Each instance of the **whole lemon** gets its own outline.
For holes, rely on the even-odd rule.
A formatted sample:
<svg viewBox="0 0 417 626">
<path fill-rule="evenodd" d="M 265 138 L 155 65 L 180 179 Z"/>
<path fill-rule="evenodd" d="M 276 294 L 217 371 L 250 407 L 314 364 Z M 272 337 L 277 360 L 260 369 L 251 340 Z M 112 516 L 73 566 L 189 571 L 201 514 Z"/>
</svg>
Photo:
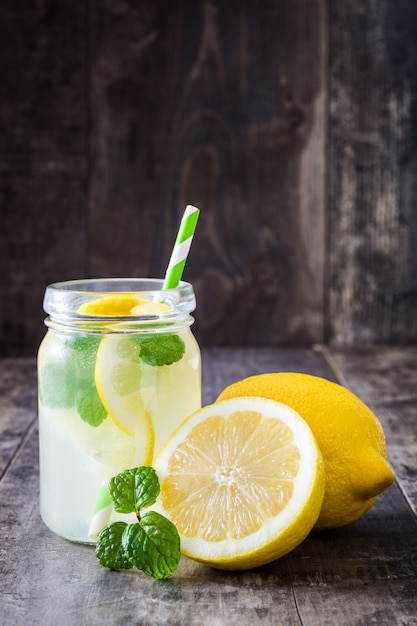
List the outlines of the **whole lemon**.
<svg viewBox="0 0 417 626">
<path fill-rule="evenodd" d="M 283 372 L 257 375 L 246 378 L 229 386 L 220 394 L 217 401 L 240 396 L 254 396 L 272 399 L 283 403 L 291 407 L 302 416 L 309 425 L 317 441 L 324 459 L 326 485 L 323 505 L 315 527 L 316 530 L 339 527 L 353 522 L 371 508 L 379 494 L 387 488 L 394 480 L 394 474 L 388 463 L 384 433 L 379 421 L 373 412 L 356 396 L 344 387 L 320 377 L 299 373 Z"/>
</svg>

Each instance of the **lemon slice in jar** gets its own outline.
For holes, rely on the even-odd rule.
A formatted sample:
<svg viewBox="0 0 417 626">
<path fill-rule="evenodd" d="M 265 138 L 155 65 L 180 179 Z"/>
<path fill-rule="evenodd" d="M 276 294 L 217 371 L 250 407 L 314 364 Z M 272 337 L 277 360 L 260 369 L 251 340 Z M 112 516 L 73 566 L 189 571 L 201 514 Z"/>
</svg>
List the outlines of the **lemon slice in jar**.
<svg viewBox="0 0 417 626">
<path fill-rule="evenodd" d="M 150 302 L 145 299 L 137 297 L 136 295 L 130 293 L 110 294 L 105 293 L 101 294 L 97 294 L 99 297 L 91 301 L 85 302 L 79 306 L 77 312 L 84 315 L 101 316 L 128 316 L 132 315 L 132 309 L 142 305 L 146 305 Z"/>
<path fill-rule="evenodd" d="M 151 412 L 152 395 L 150 384 L 144 389 L 141 363 L 138 355 L 140 348 L 127 336 L 108 335 L 102 339 L 98 350 L 95 371 L 95 382 L 99 396 L 110 417 L 119 429 L 134 439 L 137 447 L 137 464 L 142 465 L 150 465 L 153 459 L 155 435 Z"/>
</svg>

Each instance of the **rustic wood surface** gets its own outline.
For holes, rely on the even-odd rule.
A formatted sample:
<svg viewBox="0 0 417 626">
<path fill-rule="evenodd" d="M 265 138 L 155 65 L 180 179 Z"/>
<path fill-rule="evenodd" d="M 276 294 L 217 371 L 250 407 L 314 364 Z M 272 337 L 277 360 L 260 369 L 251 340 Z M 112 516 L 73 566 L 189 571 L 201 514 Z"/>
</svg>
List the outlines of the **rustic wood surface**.
<svg viewBox="0 0 417 626">
<path fill-rule="evenodd" d="M 153 0 L 88 0 L 84 2 L 28 0 L 0 5 L 0 212 L 0 355 L 33 357 L 43 335 L 42 295 L 48 282 L 94 276 L 163 276 L 181 213 L 188 202 L 203 209 L 185 278 L 194 283 L 198 301 L 197 337 L 203 345 L 307 345 L 315 341 L 335 344 L 382 343 L 415 343 L 417 338 L 417 211 L 417 145 L 413 128 L 416 115 L 417 73 L 417 13 L 415 0 L 278 0 Z"/>
<path fill-rule="evenodd" d="M 55 536 L 43 525 L 38 512 L 38 453 L 36 399 L 36 372 L 34 359 L 2 359 L 0 366 L 0 625 L 43 626 L 148 625 L 152 624 L 226 626 L 248 624 L 293 626 L 354 626 L 411 626 L 417 624 L 417 500 L 416 477 L 417 440 L 417 349 L 388 347 L 331 350 L 317 345 L 314 349 L 266 348 L 212 348 L 203 350 L 203 398 L 205 403 L 212 402 L 225 385 L 244 376 L 268 371 L 293 370 L 320 375 L 346 384 L 375 410 L 385 429 L 390 460 L 396 474 L 396 482 L 378 498 L 376 505 L 358 521 L 342 529 L 313 533 L 293 552 L 269 565 L 245 572 L 221 572 L 183 558 L 177 571 L 170 579 L 158 582 L 136 572 L 111 572 L 99 566 L 92 547 L 73 544 Z"/>
</svg>

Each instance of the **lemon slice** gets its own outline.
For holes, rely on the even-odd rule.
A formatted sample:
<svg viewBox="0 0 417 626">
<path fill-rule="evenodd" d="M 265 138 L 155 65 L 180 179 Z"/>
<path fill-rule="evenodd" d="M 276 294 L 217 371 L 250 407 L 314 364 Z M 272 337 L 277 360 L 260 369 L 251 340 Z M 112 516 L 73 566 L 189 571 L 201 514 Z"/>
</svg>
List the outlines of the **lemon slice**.
<svg viewBox="0 0 417 626">
<path fill-rule="evenodd" d="M 148 300 L 141 298 L 129 293 L 121 294 L 108 294 L 108 296 L 104 292 L 102 296 L 92 301 L 82 303 L 76 312 L 87 315 L 108 316 L 127 316 L 132 315 L 132 309 L 138 306 L 148 303 Z"/>
<path fill-rule="evenodd" d="M 161 494 L 155 508 L 170 519 L 177 527 L 181 538 L 182 553 L 193 559 L 221 569 L 245 569 L 265 564 L 289 552 L 305 538 L 315 524 L 321 508 L 324 492 L 324 472 L 321 454 L 308 425 L 293 409 L 276 401 L 253 397 L 231 399 L 202 408 L 187 419 L 171 437 L 159 455 L 155 466 L 161 482 Z"/>
<path fill-rule="evenodd" d="M 128 337 L 120 337 L 111 335 L 103 338 L 98 349 L 95 370 L 95 382 L 99 396 L 110 417 L 119 429 L 124 433 L 135 439 L 138 450 L 137 458 L 140 465 L 148 465 L 152 463 L 155 437 L 149 399 L 150 388 L 147 389 L 148 398 L 144 395 L 142 385 L 142 372 L 138 353 L 139 347 L 132 343 Z"/>
</svg>

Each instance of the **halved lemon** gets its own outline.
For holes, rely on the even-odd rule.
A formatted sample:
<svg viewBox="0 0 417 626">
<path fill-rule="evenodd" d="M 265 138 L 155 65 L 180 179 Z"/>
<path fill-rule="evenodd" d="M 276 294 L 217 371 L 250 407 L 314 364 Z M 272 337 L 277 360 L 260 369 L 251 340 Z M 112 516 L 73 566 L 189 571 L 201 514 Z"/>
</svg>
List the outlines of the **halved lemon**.
<svg viewBox="0 0 417 626">
<path fill-rule="evenodd" d="M 170 519 L 176 525 L 180 535 L 182 552 L 185 556 L 221 569 L 245 569 L 271 562 L 292 550 L 307 536 L 318 518 L 324 494 L 324 472 L 321 454 L 309 426 L 293 409 L 281 403 L 261 398 L 248 397 L 226 400 L 203 408 L 186 419 L 171 437 L 159 455 L 155 465 L 161 484 L 161 493 L 155 508 Z"/>
<path fill-rule="evenodd" d="M 129 335 L 123 336 L 110 335 L 103 338 L 98 349 L 95 370 L 95 382 L 99 396 L 110 417 L 120 430 L 134 439 L 137 447 L 137 457 L 141 465 L 151 465 L 154 451 L 154 430 L 150 407 L 143 390 L 141 365 L 138 354 L 140 347 L 129 339 Z"/>
</svg>

